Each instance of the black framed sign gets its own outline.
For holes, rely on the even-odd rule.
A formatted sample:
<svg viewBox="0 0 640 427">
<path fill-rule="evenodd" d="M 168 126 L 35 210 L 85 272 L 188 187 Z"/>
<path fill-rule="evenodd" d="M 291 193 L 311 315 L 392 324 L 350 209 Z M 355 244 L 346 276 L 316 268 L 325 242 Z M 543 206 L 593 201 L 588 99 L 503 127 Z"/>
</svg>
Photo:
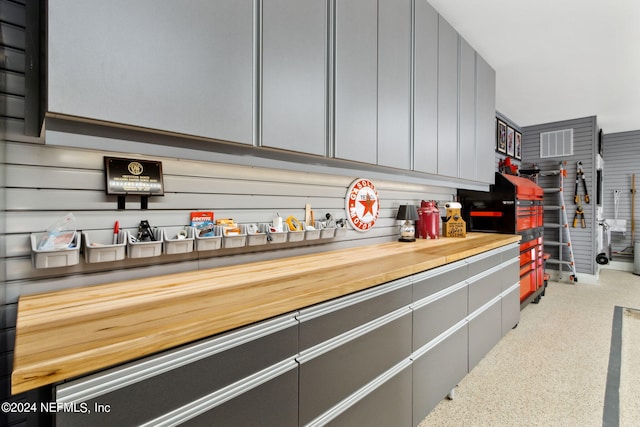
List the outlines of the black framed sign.
<svg viewBox="0 0 640 427">
<path fill-rule="evenodd" d="M 511 126 L 507 126 L 507 145 L 506 154 L 509 156 L 514 157 L 515 151 L 515 131 Z"/>
<path fill-rule="evenodd" d="M 162 163 L 158 161 L 151 161 L 132 159 L 108 157 L 104 157 L 106 181 L 106 190 L 107 194 L 116 195 L 148 195 L 160 196 L 164 195 Z"/>
<path fill-rule="evenodd" d="M 521 132 L 517 131 L 515 131 L 515 158 L 519 160 L 523 159 L 522 158 L 522 136 Z"/>
<path fill-rule="evenodd" d="M 501 153 L 506 154 L 507 150 L 507 124 L 501 120 L 497 119 L 497 130 L 496 134 L 497 140 L 497 151 Z"/>
</svg>

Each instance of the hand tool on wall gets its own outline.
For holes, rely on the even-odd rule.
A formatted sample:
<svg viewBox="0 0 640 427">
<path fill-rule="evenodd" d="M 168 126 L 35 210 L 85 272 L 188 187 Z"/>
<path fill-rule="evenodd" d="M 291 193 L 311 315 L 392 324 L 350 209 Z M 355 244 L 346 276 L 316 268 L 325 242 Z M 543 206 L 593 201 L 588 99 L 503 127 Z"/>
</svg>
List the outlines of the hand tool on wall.
<svg viewBox="0 0 640 427">
<path fill-rule="evenodd" d="M 631 199 L 631 242 L 632 248 L 636 249 L 635 248 L 635 196 L 636 192 L 635 181 L 635 172 L 632 176 Z"/>
<path fill-rule="evenodd" d="M 579 220 L 581 223 L 582 228 L 586 228 L 586 223 L 585 219 L 584 212 L 582 205 L 578 205 L 574 216 L 572 227 L 574 228 L 578 225 L 577 224 Z"/>
<path fill-rule="evenodd" d="M 311 206 L 308 202 L 305 206 L 305 224 L 309 226 L 313 226 L 315 221 L 313 209 L 312 211 Z"/>
<path fill-rule="evenodd" d="M 582 182 L 585 194 L 584 196 L 584 200 L 587 205 L 590 201 L 586 181 L 581 161 L 578 161 L 577 164 L 576 181 L 575 185 L 574 198 L 574 203 L 579 205 L 580 201 L 580 197 L 578 193 L 579 191 L 579 181 L 582 180 Z"/>
</svg>

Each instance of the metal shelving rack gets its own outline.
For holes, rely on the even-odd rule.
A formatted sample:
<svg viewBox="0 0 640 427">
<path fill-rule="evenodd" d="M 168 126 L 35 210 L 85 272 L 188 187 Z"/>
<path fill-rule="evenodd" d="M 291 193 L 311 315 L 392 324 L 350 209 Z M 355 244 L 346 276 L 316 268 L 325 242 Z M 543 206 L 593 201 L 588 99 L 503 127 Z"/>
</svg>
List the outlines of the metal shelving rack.
<svg viewBox="0 0 640 427">
<path fill-rule="evenodd" d="M 562 279 L 563 271 L 570 272 L 569 279 L 572 283 L 578 281 L 572 244 L 571 245 L 570 231 L 563 194 L 564 180 L 567 176 L 567 172 L 563 162 L 561 162 L 558 169 L 554 170 L 539 171 L 540 176 L 558 176 L 558 187 L 553 187 L 543 188 L 545 194 L 558 194 L 558 204 L 549 204 L 545 202 L 544 207 L 544 211 L 555 211 L 559 212 L 559 223 L 547 222 L 545 214 L 544 229 L 558 229 L 558 240 L 552 240 L 545 238 L 544 242 L 545 246 L 554 246 L 558 248 L 558 258 L 547 258 L 546 263 L 558 265 L 559 274 L 559 278 Z M 569 258 L 565 259 L 563 248 L 568 247 Z"/>
</svg>

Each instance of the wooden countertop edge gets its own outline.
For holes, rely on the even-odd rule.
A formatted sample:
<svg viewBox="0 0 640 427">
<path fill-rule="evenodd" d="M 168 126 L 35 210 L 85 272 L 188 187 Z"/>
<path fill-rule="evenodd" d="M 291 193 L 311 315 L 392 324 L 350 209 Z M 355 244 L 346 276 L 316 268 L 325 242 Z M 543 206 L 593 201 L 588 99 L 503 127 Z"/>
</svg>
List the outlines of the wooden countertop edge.
<svg viewBox="0 0 640 427">
<path fill-rule="evenodd" d="M 463 259 L 520 240 L 520 236 L 483 233 L 470 233 L 466 239 L 420 240 L 413 244 L 396 242 L 219 268 L 142 279 L 21 297 L 19 301 L 12 378 L 12 394 L 19 393 L 116 365 L 305 307 Z M 226 283 L 213 283 L 217 279 Z"/>
</svg>

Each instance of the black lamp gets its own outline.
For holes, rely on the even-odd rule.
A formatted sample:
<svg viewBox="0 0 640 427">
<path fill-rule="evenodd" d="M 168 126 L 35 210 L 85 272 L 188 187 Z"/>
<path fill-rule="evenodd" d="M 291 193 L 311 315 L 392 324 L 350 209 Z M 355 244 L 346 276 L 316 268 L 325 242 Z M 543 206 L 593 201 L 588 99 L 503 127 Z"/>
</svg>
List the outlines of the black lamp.
<svg viewBox="0 0 640 427">
<path fill-rule="evenodd" d="M 406 242 L 415 242 L 415 228 L 411 221 L 415 221 L 419 219 L 417 211 L 415 205 L 400 205 L 396 218 L 398 220 L 404 221 L 400 227 L 400 236 L 399 241 Z"/>
</svg>

